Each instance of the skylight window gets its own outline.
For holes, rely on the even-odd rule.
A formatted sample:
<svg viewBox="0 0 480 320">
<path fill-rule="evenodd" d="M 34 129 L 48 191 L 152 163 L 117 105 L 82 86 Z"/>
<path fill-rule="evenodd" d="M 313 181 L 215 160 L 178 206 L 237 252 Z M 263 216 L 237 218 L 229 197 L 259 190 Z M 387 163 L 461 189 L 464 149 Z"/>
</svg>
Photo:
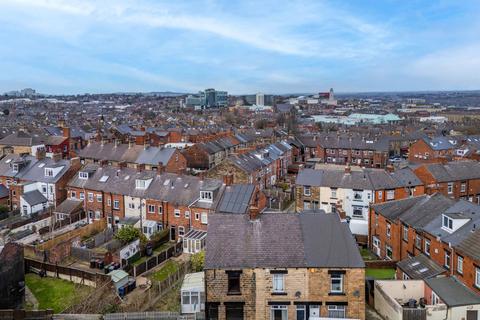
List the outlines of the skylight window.
<svg viewBox="0 0 480 320">
<path fill-rule="evenodd" d="M 417 262 L 413 262 L 411 265 L 412 267 L 416 266 L 420 264 L 420 262 L 416 261 Z"/>
<path fill-rule="evenodd" d="M 105 175 L 103 176 L 99 179 L 99 182 L 106 182 L 108 179 L 110 177 Z"/>
<path fill-rule="evenodd" d="M 124 177 L 124 180 L 127 180 L 131 177 L 128 175 Z"/>
<path fill-rule="evenodd" d="M 10 159 L 6 160 L 6 162 L 7 164 L 11 162 L 12 160 L 13 159 Z"/>
<path fill-rule="evenodd" d="M 423 268 L 419 270 L 420 273 L 424 273 L 424 272 L 428 271 L 428 268 Z"/>
<path fill-rule="evenodd" d="M 168 179 L 164 181 L 163 185 L 166 186 L 170 184 L 170 179 Z"/>
<path fill-rule="evenodd" d="M 45 163 L 41 163 L 37 166 L 40 168 L 43 168 L 45 165 Z"/>
</svg>

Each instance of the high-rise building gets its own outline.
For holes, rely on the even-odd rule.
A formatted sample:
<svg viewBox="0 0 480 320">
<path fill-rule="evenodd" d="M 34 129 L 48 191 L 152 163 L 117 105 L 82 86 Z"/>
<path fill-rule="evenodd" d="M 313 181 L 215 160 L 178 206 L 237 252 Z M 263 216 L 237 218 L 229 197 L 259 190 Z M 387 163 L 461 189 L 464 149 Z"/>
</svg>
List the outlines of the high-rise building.
<svg viewBox="0 0 480 320">
<path fill-rule="evenodd" d="M 265 95 L 262 93 L 257 93 L 256 96 L 256 105 L 263 106 L 265 105 Z"/>
<path fill-rule="evenodd" d="M 224 107 L 228 105 L 228 91 L 217 91 L 213 88 L 209 88 L 204 91 L 200 91 L 197 95 L 189 95 L 185 100 L 185 106 L 190 107 L 194 107 L 200 109 L 210 108 L 217 107 Z"/>
</svg>

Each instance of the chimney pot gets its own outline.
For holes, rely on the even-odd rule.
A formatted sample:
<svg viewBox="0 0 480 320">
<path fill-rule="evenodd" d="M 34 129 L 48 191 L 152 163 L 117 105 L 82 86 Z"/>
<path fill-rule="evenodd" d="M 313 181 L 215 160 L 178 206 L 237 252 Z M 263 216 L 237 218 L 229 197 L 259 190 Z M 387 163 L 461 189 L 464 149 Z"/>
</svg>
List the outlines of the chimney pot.
<svg viewBox="0 0 480 320">
<path fill-rule="evenodd" d="M 164 173 L 165 171 L 165 167 L 163 163 L 164 162 L 159 162 L 158 165 L 157 169 L 157 173 L 160 175 Z"/>
</svg>

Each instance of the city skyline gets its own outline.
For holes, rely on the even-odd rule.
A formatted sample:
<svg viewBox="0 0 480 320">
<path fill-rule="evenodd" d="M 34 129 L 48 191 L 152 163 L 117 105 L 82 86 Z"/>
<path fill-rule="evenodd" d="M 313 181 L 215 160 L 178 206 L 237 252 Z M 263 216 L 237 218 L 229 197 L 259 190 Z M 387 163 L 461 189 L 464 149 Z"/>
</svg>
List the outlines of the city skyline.
<svg viewBox="0 0 480 320">
<path fill-rule="evenodd" d="M 107 1 L 100 4 L 90 1 L 6 0 L 0 3 L 0 21 L 4 32 L 0 36 L 4 45 L 0 48 L 0 92 L 31 87 L 48 94 L 169 91 L 193 93 L 210 87 L 236 94 L 262 92 L 276 94 L 298 92 L 317 92 L 332 87 L 339 92 L 459 90 L 480 89 L 480 59 L 477 54 L 480 48 L 478 37 L 480 4 L 473 1 L 408 2 L 388 1 L 379 4 L 375 1 L 334 3 L 326 1 L 278 2 L 247 2 L 235 3 L 216 1 L 174 3 L 154 1 Z"/>
</svg>

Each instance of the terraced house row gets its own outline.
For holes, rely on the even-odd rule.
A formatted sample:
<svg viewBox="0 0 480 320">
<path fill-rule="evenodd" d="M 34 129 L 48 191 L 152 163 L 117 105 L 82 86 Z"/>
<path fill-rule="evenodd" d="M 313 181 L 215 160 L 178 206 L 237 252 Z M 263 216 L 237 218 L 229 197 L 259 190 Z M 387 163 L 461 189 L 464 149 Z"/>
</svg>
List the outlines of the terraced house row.
<svg viewBox="0 0 480 320">
<path fill-rule="evenodd" d="M 440 193 L 436 193 L 432 195 L 426 195 L 373 205 L 370 215 L 369 240 L 369 246 L 375 254 L 384 259 L 398 261 L 397 277 L 405 279 L 426 279 L 440 275 L 449 275 L 454 276 L 466 285 L 480 294 L 480 206 L 465 200 L 454 200 Z"/>
<path fill-rule="evenodd" d="M 209 216 L 215 212 L 240 213 L 258 212 L 264 209 L 266 202 L 265 196 L 254 185 L 242 184 L 234 185 L 232 176 L 225 176 L 223 180 L 206 178 L 165 172 L 163 164 L 159 164 L 157 170 L 144 170 L 143 166 L 138 166 L 134 168 L 96 164 L 86 164 L 67 185 L 69 201 L 74 201 L 83 205 L 89 219 L 97 219 L 106 218 L 110 226 L 120 226 L 130 224 L 141 229 L 148 238 L 154 233 L 165 228 L 169 228 L 171 240 L 184 239 L 197 230 L 196 237 L 205 238 Z M 198 251 L 203 248 L 204 242 L 196 248 L 188 248 L 187 251 Z M 66 214 L 60 218 L 66 218 Z"/>
</svg>

